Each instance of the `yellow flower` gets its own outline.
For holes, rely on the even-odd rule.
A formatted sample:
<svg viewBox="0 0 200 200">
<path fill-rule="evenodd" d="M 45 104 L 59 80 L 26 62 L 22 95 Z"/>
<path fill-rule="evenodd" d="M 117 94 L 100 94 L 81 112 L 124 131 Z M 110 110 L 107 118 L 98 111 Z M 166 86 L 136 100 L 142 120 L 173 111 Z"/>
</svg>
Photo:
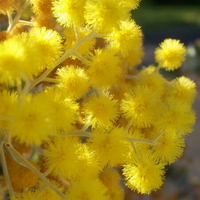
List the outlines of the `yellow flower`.
<svg viewBox="0 0 200 200">
<path fill-rule="evenodd" d="M 40 55 L 39 55 L 37 50 L 34 45 L 32 41 L 31 43 L 27 35 L 28 34 L 20 34 L 22 35 L 15 36 L 4 41 L 4 42 L 0 43 L 0 52 L 1 50 L 0 58 L 0 82 L 2 83 L 15 84 L 22 78 L 23 78 L 25 74 L 28 78 L 32 79 L 34 75 L 37 75 L 40 70 L 40 66 L 38 66 L 38 56 L 40 59 Z"/>
<path fill-rule="evenodd" d="M 181 156 L 183 152 L 183 147 L 184 149 L 185 145 L 184 139 L 174 132 L 167 132 L 160 138 L 159 138 L 158 142 L 163 143 L 160 145 L 153 145 L 152 148 L 155 158 L 156 159 L 161 162 L 168 164 L 175 162 L 175 160 Z"/>
<path fill-rule="evenodd" d="M 130 55 L 135 55 L 131 57 L 133 61 L 131 62 L 135 62 L 135 65 L 140 63 L 141 61 L 141 57 L 143 56 L 142 41 L 142 32 L 140 27 L 136 25 L 136 23 L 132 20 L 128 20 L 126 21 L 121 21 L 120 23 L 120 27 L 119 29 L 115 29 L 110 33 L 106 36 L 106 40 L 109 44 L 111 49 L 114 51 L 119 52 L 121 56 L 125 59 L 129 59 Z"/>
<path fill-rule="evenodd" d="M 132 10 L 133 9 L 137 9 L 141 0 L 122 0 L 123 3 Z"/>
<path fill-rule="evenodd" d="M 62 48 L 61 41 L 62 43 L 61 37 L 57 32 L 51 29 L 47 29 L 44 27 L 40 28 L 32 28 L 29 33 L 30 41 L 31 42 L 35 45 L 35 47 L 40 55 L 40 59 L 41 65 L 45 65 L 49 67 L 49 68 L 54 67 L 55 62 L 60 56 L 62 52 Z"/>
<path fill-rule="evenodd" d="M 84 122 L 89 126 L 91 125 L 94 127 L 112 127 L 114 123 L 118 116 L 117 101 L 113 99 L 113 95 L 112 95 L 107 92 L 101 92 L 97 94 L 94 93 L 89 96 L 83 103 L 83 114 L 85 114 Z"/>
<path fill-rule="evenodd" d="M 94 130 L 92 137 L 86 141 L 90 143 L 89 145 L 92 150 L 95 151 L 96 155 L 99 159 L 99 161 L 102 166 L 106 166 L 107 164 L 112 167 L 116 166 L 117 165 L 121 165 L 129 161 L 129 155 L 131 147 L 129 140 L 128 142 L 125 136 L 124 131 L 122 128 L 113 128 L 111 131 L 99 130 L 98 129 Z"/>
<path fill-rule="evenodd" d="M 71 97 L 77 99 L 81 98 L 89 89 L 89 80 L 86 74 L 84 69 L 72 66 L 65 66 L 67 67 L 63 67 L 57 70 L 58 79 L 61 81 L 57 86 L 63 89 L 63 92 L 66 92 L 70 98 Z"/>
<path fill-rule="evenodd" d="M 85 178 L 83 179 L 78 180 L 80 181 L 72 182 L 72 184 L 68 188 L 66 196 L 71 200 L 95 200 L 108 200 L 110 199 L 108 195 L 106 195 L 106 188 L 102 183 L 101 181 L 97 179 Z"/>
<path fill-rule="evenodd" d="M 172 96 L 180 102 L 187 103 L 189 105 L 191 105 L 193 102 L 195 98 L 197 92 L 196 89 L 196 85 L 193 81 L 186 77 L 182 76 L 182 77 L 177 78 L 171 82 L 172 87 L 173 87 L 171 91 L 170 92 Z"/>
<path fill-rule="evenodd" d="M 179 40 L 171 39 L 165 39 L 160 45 L 160 47 L 156 49 L 155 54 L 155 58 L 158 63 L 160 67 L 164 68 L 169 71 L 171 70 L 172 71 L 179 68 L 185 59 L 184 55 L 185 57 L 186 50 L 182 43 L 181 44 Z"/>
<path fill-rule="evenodd" d="M 54 2 L 53 3 L 53 8 L 52 6 L 54 16 L 58 19 L 57 20 L 59 23 L 68 27 L 75 25 L 76 27 L 81 26 L 84 22 L 84 12 L 85 0 L 58 0 Z"/>
<path fill-rule="evenodd" d="M 17 104 L 17 97 L 16 93 L 11 93 L 5 90 L 3 90 L 0 94 L 0 126 L 3 129 L 8 130 L 10 128 L 10 124 L 13 119 L 13 112 L 16 108 Z"/>
<path fill-rule="evenodd" d="M 115 53 L 109 50 L 106 50 L 98 49 L 96 50 L 95 51 L 95 55 L 91 55 L 91 60 L 87 63 L 89 67 L 86 71 L 90 80 L 90 84 L 91 82 L 92 86 L 102 88 L 107 88 L 112 85 L 115 84 L 121 73 L 121 68 L 119 64 L 120 60 L 119 59 L 115 54 Z M 103 81 L 102 79 L 103 76 Z"/>
<path fill-rule="evenodd" d="M 148 155 L 144 155 L 141 161 L 136 162 L 132 164 L 126 165 L 124 165 L 123 172 L 124 177 L 125 175 L 126 185 L 132 190 L 138 190 L 136 191 L 142 194 L 149 194 L 153 191 L 159 189 L 163 183 L 164 167 L 162 164 L 159 164 Z"/>
<path fill-rule="evenodd" d="M 40 94 L 41 101 L 45 102 L 45 103 L 48 108 L 48 112 L 50 121 L 52 124 L 52 130 L 58 131 L 62 131 L 66 132 L 72 130 L 72 125 L 76 123 L 77 117 L 77 112 L 79 108 L 78 104 L 75 101 L 64 95 L 63 91 L 56 87 L 50 87 L 45 90 L 45 92 Z"/>
<path fill-rule="evenodd" d="M 174 131 L 180 134 L 184 134 L 189 133 L 192 131 L 192 126 L 194 125 L 195 121 L 195 114 L 190 105 L 186 104 L 181 104 L 181 102 L 174 99 L 168 99 L 168 104 L 165 106 L 163 111 L 161 117 L 157 119 L 156 124 L 161 127 L 159 128 L 163 131 L 171 132 L 175 132 Z"/>
<path fill-rule="evenodd" d="M 158 116 L 159 114 L 160 108 L 158 105 L 159 99 L 152 89 L 146 86 L 142 86 L 138 85 L 133 90 L 128 93 L 125 94 L 125 97 L 123 101 L 122 99 L 121 106 L 121 110 L 123 113 L 126 119 L 131 120 L 132 124 L 137 127 L 147 127 L 151 126 Z"/>
<path fill-rule="evenodd" d="M 86 3 L 85 12 L 85 16 L 84 14 L 87 23 L 95 32 L 100 33 L 105 33 L 109 32 L 114 28 L 118 28 L 119 26 L 119 22 L 123 20 L 126 20 L 130 18 L 130 7 L 127 8 L 126 4 L 122 1 L 114 0 L 98 0 L 96 1 L 92 0 L 88 0 Z"/>
<path fill-rule="evenodd" d="M 21 95 L 19 105 L 13 112 L 13 118 L 14 118 L 11 125 L 11 133 L 10 131 L 11 136 L 15 136 L 19 141 L 19 142 L 28 144 L 28 145 L 32 144 L 39 145 L 45 140 L 49 137 L 48 136 L 53 134 L 52 124 L 50 123 L 49 116 L 50 114 L 45 104 L 45 102 L 35 96 L 30 95 L 22 96 Z"/>
<path fill-rule="evenodd" d="M 123 200 L 125 195 L 124 193 L 125 193 L 123 186 L 120 184 L 121 178 L 120 174 L 119 173 L 116 169 L 112 169 L 108 167 L 104 169 L 104 170 L 100 175 L 100 179 L 107 188 L 107 193 L 105 194 L 108 194 L 112 200 Z"/>
<path fill-rule="evenodd" d="M 166 81 L 162 75 L 160 73 L 156 72 L 151 72 L 153 73 L 148 72 L 148 74 L 146 74 L 147 72 L 146 70 L 144 68 L 142 71 L 138 73 L 138 85 L 150 87 L 152 91 L 156 91 L 155 92 L 158 96 L 157 98 L 161 97 L 165 91 L 166 85 Z M 143 70 L 145 70 L 146 72 L 143 72 Z"/>
<path fill-rule="evenodd" d="M 44 152 L 45 160 L 46 160 L 45 165 L 52 170 L 53 170 L 53 174 L 54 174 L 60 177 L 63 177 L 71 179 L 77 176 L 77 172 L 76 168 L 77 164 L 80 164 L 76 151 L 80 142 L 78 138 L 76 137 L 67 136 L 63 136 L 57 135 L 47 142 L 47 144 Z"/>
</svg>

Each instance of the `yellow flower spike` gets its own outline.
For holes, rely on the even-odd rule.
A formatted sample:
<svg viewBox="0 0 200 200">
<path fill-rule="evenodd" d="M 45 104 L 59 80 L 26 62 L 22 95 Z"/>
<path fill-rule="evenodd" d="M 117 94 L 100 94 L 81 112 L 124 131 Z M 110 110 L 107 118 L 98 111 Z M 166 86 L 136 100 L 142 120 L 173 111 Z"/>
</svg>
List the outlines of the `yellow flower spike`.
<svg viewBox="0 0 200 200">
<path fill-rule="evenodd" d="M 118 28 L 119 26 L 120 21 L 129 19 L 130 17 L 130 7 L 127 8 L 127 6 L 123 1 L 113 0 L 99 0 L 95 1 L 93 0 L 89 0 L 86 2 L 85 13 L 84 17 L 85 15 L 86 22 L 95 32 L 100 33 L 106 33 L 110 32 L 114 28 Z"/>
<path fill-rule="evenodd" d="M 131 190 L 135 190 L 140 193 L 143 194 L 150 194 L 151 192 L 156 190 L 160 188 L 163 183 L 164 170 L 164 166 L 163 164 L 159 164 L 153 159 L 148 155 L 143 154 L 142 159 L 141 161 L 135 162 L 132 164 L 124 165 L 123 172 L 124 177 L 125 175 L 126 184 Z"/>
<path fill-rule="evenodd" d="M 117 100 L 113 99 L 113 95 L 109 94 L 109 92 L 101 92 L 97 94 L 94 93 L 89 96 L 83 103 L 83 114 L 85 115 L 84 122 L 86 125 L 94 127 L 103 127 L 107 128 L 112 127 L 118 116 L 118 107 Z"/>
<path fill-rule="evenodd" d="M 64 90 L 62 91 L 65 92 L 66 92 L 68 96 L 73 98 L 78 99 L 82 97 L 89 89 L 89 79 L 86 74 L 84 69 L 79 68 L 71 65 L 72 66 L 69 66 L 63 67 L 57 70 L 58 80 L 62 81 L 57 86 Z"/>
<path fill-rule="evenodd" d="M 69 27 L 74 25 L 78 27 L 85 23 L 84 16 L 84 12 L 85 0 L 56 0 L 53 4 L 53 8 L 52 6 L 54 16 L 56 17 L 58 22 L 63 25 Z"/>
<path fill-rule="evenodd" d="M 168 71 L 174 71 L 174 70 L 179 68 L 182 64 L 185 59 L 185 56 L 186 50 L 182 43 L 181 44 L 179 40 L 171 39 L 165 39 L 156 50 L 155 53 L 155 59 L 159 66 L 159 67 L 164 68 Z"/>
<path fill-rule="evenodd" d="M 116 56 L 114 52 L 106 49 L 102 50 L 103 49 L 96 49 L 94 55 L 90 55 L 90 59 L 88 63 L 87 61 L 87 65 L 90 67 L 86 70 L 86 72 L 89 77 L 91 85 L 95 87 L 102 88 L 106 88 L 110 87 L 116 83 L 118 78 L 120 77 L 122 71 L 121 68 L 120 63 L 120 59 Z M 102 82 L 102 78 L 103 76 L 103 80 Z"/>
</svg>

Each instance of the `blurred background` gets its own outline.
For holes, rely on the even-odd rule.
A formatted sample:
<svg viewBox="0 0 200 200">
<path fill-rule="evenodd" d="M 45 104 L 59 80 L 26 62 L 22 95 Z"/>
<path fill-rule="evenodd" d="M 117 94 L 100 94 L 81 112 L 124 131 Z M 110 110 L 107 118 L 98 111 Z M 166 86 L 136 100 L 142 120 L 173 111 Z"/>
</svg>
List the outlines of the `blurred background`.
<svg viewBox="0 0 200 200">
<path fill-rule="evenodd" d="M 136 22 L 142 28 L 144 36 L 144 47 L 145 55 L 143 61 L 142 66 L 146 66 L 150 64 L 154 64 L 154 52 L 156 47 L 166 38 L 179 39 L 186 46 L 187 50 L 186 60 L 181 69 L 169 73 L 163 71 L 163 75 L 170 79 L 180 76 L 186 76 L 192 79 L 197 85 L 198 94 L 193 107 L 196 112 L 196 124 L 193 132 L 186 137 L 186 145 L 184 154 L 181 159 L 178 160 L 167 168 L 166 180 L 161 190 L 152 193 L 150 196 L 146 195 L 139 195 L 131 193 L 131 191 L 127 191 L 127 195 L 126 199 L 143 200 L 200 200 L 200 0 L 142 0 L 139 8 L 132 11 L 132 17 Z"/>
</svg>

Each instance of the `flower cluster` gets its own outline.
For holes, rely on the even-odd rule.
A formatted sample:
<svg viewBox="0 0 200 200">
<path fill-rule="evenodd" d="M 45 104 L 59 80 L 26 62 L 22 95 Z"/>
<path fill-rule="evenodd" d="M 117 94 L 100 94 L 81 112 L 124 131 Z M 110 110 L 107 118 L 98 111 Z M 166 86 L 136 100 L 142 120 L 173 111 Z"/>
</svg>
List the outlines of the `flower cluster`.
<svg viewBox="0 0 200 200">
<path fill-rule="evenodd" d="M 0 2 L 0 13 L 8 16 L 8 29 L 0 32 L 0 121 L 0 156 L 3 174 L 0 180 L 0 190 L 2 197 L 8 195 L 11 200 L 41 199 L 54 200 L 67 198 L 71 200 L 120 200 L 124 199 L 124 188 L 120 183 L 123 179 L 126 186 L 135 191 L 142 194 L 149 194 L 153 191 L 159 189 L 163 183 L 165 172 L 165 166 L 174 162 L 182 155 L 185 144 L 184 139 L 186 134 L 190 133 L 195 122 L 195 114 L 191 107 L 196 94 L 195 82 L 183 76 L 170 81 L 161 76 L 160 69 L 175 70 L 181 66 L 186 52 L 185 48 L 179 40 L 165 39 L 155 51 L 155 60 L 157 64 L 138 68 L 144 54 L 142 40 L 143 35 L 141 29 L 131 17 L 130 12 L 139 6 L 140 0 L 5 0 Z"/>
</svg>

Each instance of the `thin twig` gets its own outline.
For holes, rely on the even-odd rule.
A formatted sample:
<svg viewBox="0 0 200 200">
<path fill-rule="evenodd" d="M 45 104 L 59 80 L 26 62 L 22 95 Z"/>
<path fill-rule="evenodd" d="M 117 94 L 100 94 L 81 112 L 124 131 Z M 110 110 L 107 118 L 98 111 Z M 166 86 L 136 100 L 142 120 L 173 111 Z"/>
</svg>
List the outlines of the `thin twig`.
<svg viewBox="0 0 200 200">
<path fill-rule="evenodd" d="M 3 148 L 1 145 L 0 149 L 1 147 L 1 153 L 0 155 L 1 159 L 1 163 L 3 170 L 4 177 L 6 182 L 6 186 L 7 185 L 10 197 L 13 198 L 15 197 L 15 193 L 12 186 L 9 175 L 6 163 L 5 155 L 4 154 Z"/>
<path fill-rule="evenodd" d="M 36 174 L 44 183 L 45 184 L 53 190 L 64 199 L 67 198 L 65 195 L 52 185 L 40 171 L 39 171 L 30 163 L 20 154 L 16 151 L 12 145 L 7 143 L 6 145 L 5 143 L 5 147 L 12 156 L 14 157 L 18 164 L 22 165 L 28 168 Z"/>
</svg>

